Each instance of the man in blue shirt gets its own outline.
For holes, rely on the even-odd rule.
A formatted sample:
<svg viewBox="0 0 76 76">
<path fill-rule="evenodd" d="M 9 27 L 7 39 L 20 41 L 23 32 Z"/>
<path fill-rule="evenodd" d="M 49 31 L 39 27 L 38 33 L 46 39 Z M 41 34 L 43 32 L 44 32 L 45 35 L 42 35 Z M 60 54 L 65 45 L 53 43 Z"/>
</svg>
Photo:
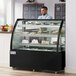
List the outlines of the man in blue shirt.
<svg viewBox="0 0 76 76">
<path fill-rule="evenodd" d="M 52 16 L 50 16 L 47 14 L 48 10 L 49 9 L 45 6 L 44 5 L 41 9 L 41 13 L 42 15 L 37 18 L 40 19 L 52 19 Z"/>
</svg>

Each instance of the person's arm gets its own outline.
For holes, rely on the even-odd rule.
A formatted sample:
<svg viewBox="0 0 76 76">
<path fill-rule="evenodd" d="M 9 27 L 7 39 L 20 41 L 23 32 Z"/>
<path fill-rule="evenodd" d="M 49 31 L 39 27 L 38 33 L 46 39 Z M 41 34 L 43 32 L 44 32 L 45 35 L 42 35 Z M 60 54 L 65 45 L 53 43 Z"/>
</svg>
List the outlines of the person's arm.
<svg viewBox="0 0 76 76">
<path fill-rule="evenodd" d="M 47 19 L 52 19 L 52 16 L 48 16 Z"/>
<path fill-rule="evenodd" d="M 39 16 L 38 19 L 41 19 L 41 16 Z"/>
</svg>

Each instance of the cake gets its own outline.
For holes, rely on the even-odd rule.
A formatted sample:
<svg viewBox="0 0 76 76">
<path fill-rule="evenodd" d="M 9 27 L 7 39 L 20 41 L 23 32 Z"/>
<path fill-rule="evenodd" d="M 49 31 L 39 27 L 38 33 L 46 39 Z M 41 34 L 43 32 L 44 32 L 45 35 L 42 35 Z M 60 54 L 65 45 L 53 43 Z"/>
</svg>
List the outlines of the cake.
<svg viewBox="0 0 76 76">
<path fill-rule="evenodd" d="M 49 45 L 49 41 L 42 40 L 41 44 L 45 45 Z"/>
<path fill-rule="evenodd" d="M 38 39 L 32 39 L 32 42 L 30 43 L 35 44 L 39 44 Z"/>
<path fill-rule="evenodd" d="M 57 44 L 57 38 L 51 38 L 51 44 Z"/>
<path fill-rule="evenodd" d="M 24 39 L 23 41 L 22 39 L 22 43 L 29 43 L 28 39 Z"/>
</svg>

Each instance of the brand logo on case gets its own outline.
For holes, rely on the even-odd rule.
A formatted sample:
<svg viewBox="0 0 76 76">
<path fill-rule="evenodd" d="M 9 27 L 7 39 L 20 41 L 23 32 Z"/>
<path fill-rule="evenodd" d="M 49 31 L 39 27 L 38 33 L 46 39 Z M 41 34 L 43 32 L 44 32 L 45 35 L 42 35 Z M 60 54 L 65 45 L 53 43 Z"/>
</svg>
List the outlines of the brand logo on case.
<svg viewBox="0 0 76 76">
<path fill-rule="evenodd" d="M 12 55 L 16 55 L 16 51 L 11 51 L 10 54 Z"/>
</svg>

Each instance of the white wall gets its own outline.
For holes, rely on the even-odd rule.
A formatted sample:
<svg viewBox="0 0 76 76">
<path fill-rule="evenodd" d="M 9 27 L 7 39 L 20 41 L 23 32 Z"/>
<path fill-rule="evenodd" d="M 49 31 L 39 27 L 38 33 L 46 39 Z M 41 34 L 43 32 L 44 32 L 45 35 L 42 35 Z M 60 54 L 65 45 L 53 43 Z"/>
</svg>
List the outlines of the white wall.
<svg viewBox="0 0 76 76">
<path fill-rule="evenodd" d="M 48 14 L 52 16 L 54 19 L 54 4 L 59 2 L 59 0 L 37 0 L 38 3 L 44 3 L 48 8 L 49 9 Z M 23 3 L 26 3 L 26 0 L 15 0 L 15 20 L 18 18 L 22 18 L 22 10 L 23 6 L 22 8 Z"/>
<path fill-rule="evenodd" d="M 0 25 L 4 25 L 6 20 L 5 19 L 5 5 L 4 0 L 0 0 Z"/>
<path fill-rule="evenodd" d="M 12 22 L 14 22 L 13 18 L 14 20 L 14 0 L 6 0 L 6 23 L 10 25 L 15 23 Z"/>
<path fill-rule="evenodd" d="M 0 67 L 9 67 L 10 65 L 10 44 L 11 38 L 11 34 L 1 34 L 0 32 Z"/>
<path fill-rule="evenodd" d="M 13 13 L 14 4 L 14 0 L 0 0 L 0 25 L 11 24 L 13 24 L 14 19 L 13 21 L 14 18 Z"/>
<path fill-rule="evenodd" d="M 68 73 L 76 73 L 76 33 L 75 35 L 76 31 L 76 8 L 75 10 L 76 4 L 76 0 L 66 0 L 67 2 L 67 3 L 66 7 L 67 5 L 66 10 L 66 66 L 65 71 Z"/>
</svg>

